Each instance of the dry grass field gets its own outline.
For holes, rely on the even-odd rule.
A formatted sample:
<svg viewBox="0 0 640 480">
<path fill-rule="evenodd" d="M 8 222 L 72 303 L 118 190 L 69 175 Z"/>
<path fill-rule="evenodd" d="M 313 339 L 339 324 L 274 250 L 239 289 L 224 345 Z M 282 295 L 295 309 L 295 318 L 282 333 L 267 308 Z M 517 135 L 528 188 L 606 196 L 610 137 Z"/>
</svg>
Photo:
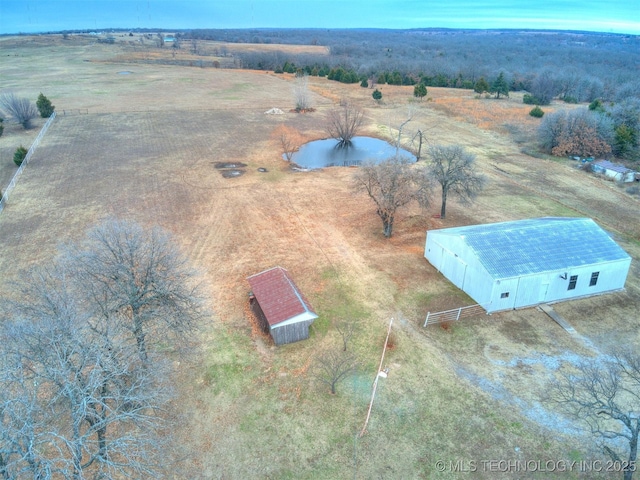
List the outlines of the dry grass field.
<svg viewBox="0 0 640 480">
<path fill-rule="evenodd" d="M 589 439 L 540 400 L 556 371 L 580 359 L 611 351 L 621 344 L 640 345 L 639 301 L 640 213 L 638 201 L 611 183 L 575 170 L 568 160 L 534 158 L 521 154 L 537 124 L 517 97 L 503 100 L 478 99 L 469 91 L 429 88 L 429 100 L 413 103 L 411 87 L 382 86 L 383 102 L 376 105 L 369 89 L 312 78 L 314 113 L 306 114 L 264 115 L 273 106 L 288 112 L 294 106 L 291 77 L 272 73 L 131 63 L 126 45 L 104 45 L 86 39 L 0 38 L 0 49 L 8 55 L 1 66 L 0 87 L 34 99 L 41 90 L 56 106 L 58 114 L 0 216 L 0 267 L 3 289 L 30 264 L 49 261 L 60 243 L 76 240 L 100 219 L 114 215 L 170 230 L 201 273 L 212 313 L 202 337 L 202 362 L 181 367 L 172 414 L 175 424 L 174 478 L 298 478 L 471 478 L 469 473 L 439 472 L 435 461 L 470 463 L 486 460 L 586 460 L 600 457 Z M 578 330 L 573 338 L 536 308 L 469 318 L 447 328 L 420 326 L 426 313 L 473 303 L 433 269 L 422 256 L 426 229 L 535 217 L 539 216 L 589 216 L 613 233 L 634 259 L 625 292 L 558 304 L 554 308 Z M 366 133 L 384 138 L 412 112 L 414 117 L 406 137 L 421 128 L 431 144 L 461 144 L 476 154 L 489 186 L 471 208 L 450 202 L 446 221 L 431 217 L 439 210 L 437 194 L 431 212 L 409 208 L 401 213 L 392 239 L 383 239 L 380 222 L 367 198 L 351 192 L 349 167 L 294 173 L 283 160 L 272 132 L 282 124 L 296 128 L 308 139 L 322 138 L 324 112 L 343 97 L 366 108 Z M 245 277 L 277 264 L 288 269 L 319 314 L 308 341 L 277 348 L 255 330 L 245 314 L 248 289 Z M 339 346 L 333 321 L 354 318 L 360 326 L 351 347 L 363 363 L 358 373 L 340 385 L 334 397 L 309 374 L 309 366 L 320 349 Z M 393 346 L 387 353 L 388 378 L 381 381 L 367 435 L 355 439 L 364 419 L 389 319 L 394 317 Z M 0 141 L 0 188 L 4 186 L 15 169 L 11 156 L 18 143 L 29 144 L 39 128 L 25 132 L 9 125 Z M 217 162 L 244 162 L 244 175 L 227 179 L 213 165 Z M 513 474 L 478 470 L 472 478 L 513 478 Z M 574 471 L 562 478 L 603 478 L 598 474 Z M 546 473 L 526 472 L 519 478 L 550 478 Z"/>
</svg>

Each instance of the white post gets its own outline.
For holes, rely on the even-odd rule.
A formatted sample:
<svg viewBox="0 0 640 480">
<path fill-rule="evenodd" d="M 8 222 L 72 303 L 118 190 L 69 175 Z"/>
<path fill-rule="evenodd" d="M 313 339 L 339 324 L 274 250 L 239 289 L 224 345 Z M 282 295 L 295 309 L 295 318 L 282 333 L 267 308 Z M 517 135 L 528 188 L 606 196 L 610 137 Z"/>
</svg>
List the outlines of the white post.
<svg viewBox="0 0 640 480">
<path fill-rule="evenodd" d="M 363 427 L 359 435 L 361 438 L 366 432 L 366 430 L 370 417 L 374 400 L 378 382 L 379 374 L 382 369 L 382 367 L 389 337 L 393 321 L 393 317 L 390 321 L 386 338 L 378 371 L 376 373 L 376 377 L 374 381 L 373 391 L 366 419 Z"/>
</svg>

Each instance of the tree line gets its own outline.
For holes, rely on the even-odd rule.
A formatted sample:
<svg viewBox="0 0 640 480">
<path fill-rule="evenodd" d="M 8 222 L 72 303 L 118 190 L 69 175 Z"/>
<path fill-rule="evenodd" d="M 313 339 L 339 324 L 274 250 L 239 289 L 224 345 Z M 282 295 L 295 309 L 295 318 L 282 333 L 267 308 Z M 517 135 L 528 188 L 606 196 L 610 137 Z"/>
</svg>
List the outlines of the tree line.
<svg viewBox="0 0 640 480">
<path fill-rule="evenodd" d="M 235 53 L 245 68 L 271 70 L 284 69 L 286 63 L 306 70 L 311 75 L 314 68 L 327 74 L 330 69 L 340 67 L 361 77 L 376 78 L 385 73 L 386 82 L 423 81 L 428 86 L 472 88 L 480 77 L 495 78 L 502 71 L 511 90 L 542 89 L 547 79 L 552 79 L 553 95 L 588 103 L 599 97 L 607 101 L 616 101 L 631 94 L 639 95 L 640 89 L 634 67 L 640 60 L 640 40 L 637 36 L 580 32 L 517 31 L 501 30 L 443 30 L 433 29 L 399 30 L 360 29 L 342 30 L 307 29 L 248 29 L 244 30 L 190 30 L 179 33 L 182 38 L 243 43 L 321 45 L 327 47 L 328 55 L 292 54 L 285 51 Z"/>
</svg>

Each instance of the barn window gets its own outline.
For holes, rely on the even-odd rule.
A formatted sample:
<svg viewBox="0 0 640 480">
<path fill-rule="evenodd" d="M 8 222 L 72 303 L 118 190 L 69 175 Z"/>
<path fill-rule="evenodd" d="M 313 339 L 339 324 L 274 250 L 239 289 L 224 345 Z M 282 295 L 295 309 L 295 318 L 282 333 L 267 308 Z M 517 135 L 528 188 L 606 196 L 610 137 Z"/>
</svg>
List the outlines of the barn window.
<svg viewBox="0 0 640 480">
<path fill-rule="evenodd" d="M 599 275 L 599 272 L 593 272 L 591 275 L 589 286 L 595 286 L 597 283 Z"/>
<path fill-rule="evenodd" d="M 501 293 L 501 298 L 508 298 L 509 296 L 509 292 L 505 292 Z"/>
<path fill-rule="evenodd" d="M 572 290 L 575 289 L 578 277 L 577 275 L 571 275 L 570 278 L 568 288 L 568 290 Z"/>
</svg>

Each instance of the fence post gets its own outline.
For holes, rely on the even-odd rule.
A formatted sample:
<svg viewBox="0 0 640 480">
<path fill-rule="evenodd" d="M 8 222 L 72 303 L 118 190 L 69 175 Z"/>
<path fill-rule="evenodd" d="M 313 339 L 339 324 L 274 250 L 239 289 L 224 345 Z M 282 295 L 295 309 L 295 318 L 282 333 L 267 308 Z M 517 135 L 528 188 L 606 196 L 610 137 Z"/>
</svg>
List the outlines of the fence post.
<svg viewBox="0 0 640 480">
<path fill-rule="evenodd" d="M 459 320 L 462 309 L 462 308 L 461 306 L 458 310 L 456 318 L 456 322 L 457 321 Z"/>
<path fill-rule="evenodd" d="M 38 135 L 30 147 L 22 163 L 14 174 L 0 199 L 0 212 L 2 212 L 11 192 L 15 187 L 17 180 L 30 160 L 41 139 L 56 116 L 54 111 L 45 123 Z"/>
<path fill-rule="evenodd" d="M 423 326 L 424 327 L 426 327 L 427 326 L 430 314 L 430 312 L 428 312 L 425 322 Z"/>
</svg>

